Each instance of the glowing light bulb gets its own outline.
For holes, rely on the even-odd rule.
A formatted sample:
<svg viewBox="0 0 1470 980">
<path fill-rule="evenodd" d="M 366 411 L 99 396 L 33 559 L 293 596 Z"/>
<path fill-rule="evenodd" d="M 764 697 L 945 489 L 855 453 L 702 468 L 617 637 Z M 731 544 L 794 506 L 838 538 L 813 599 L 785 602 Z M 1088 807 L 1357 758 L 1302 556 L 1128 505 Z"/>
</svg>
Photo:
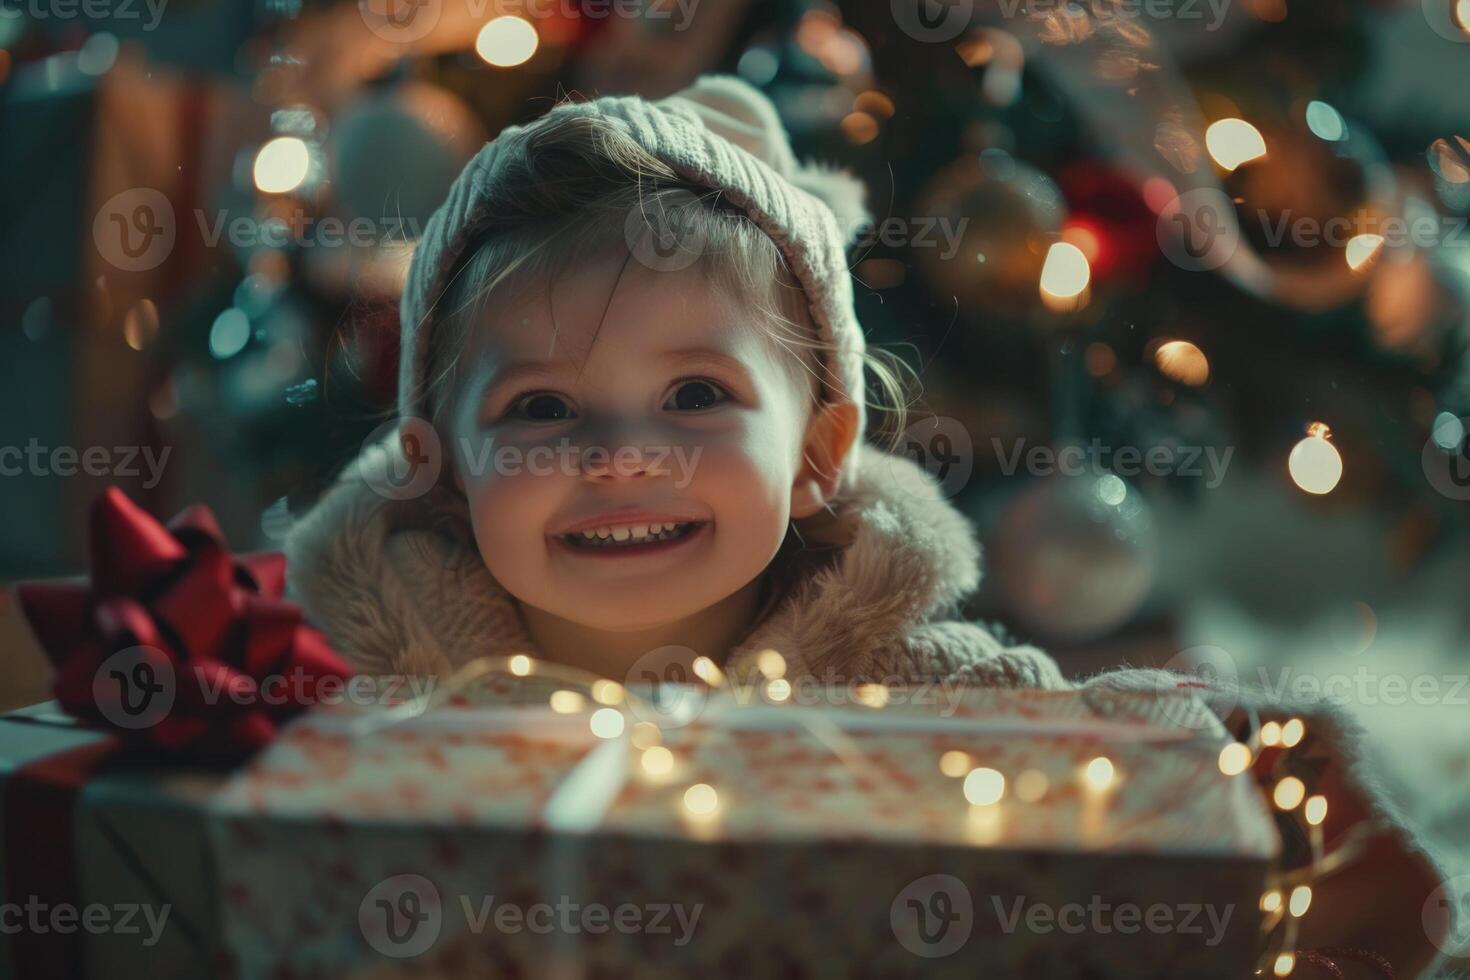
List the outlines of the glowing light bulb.
<svg viewBox="0 0 1470 980">
<path fill-rule="evenodd" d="M 1283 978 L 1288 976 L 1293 972 L 1295 964 L 1295 954 L 1291 952 L 1282 952 L 1276 959 L 1273 971 L 1275 976 L 1279 978 Z"/>
<path fill-rule="evenodd" d="M 1097 790 L 1106 790 L 1111 786 L 1115 778 L 1115 769 L 1110 759 L 1101 756 L 1095 758 L 1088 763 L 1084 772 L 1084 777 L 1089 786 Z"/>
<path fill-rule="evenodd" d="M 533 664 L 531 658 L 522 654 L 518 654 L 511 657 L 508 662 L 508 669 L 513 676 L 524 677 L 530 675 L 533 668 Z"/>
<path fill-rule="evenodd" d="M 1312 888 L 1307 885 L 1301 885 L 1292 890 L 1288 905 L 1288 910 L 1293 917 L 1301 917 L 1307 912 L 1312 900 Z"/>
<path fill-rule="evenodd" d="M 778 678 L 768 682 L 766 689 L 767 696 L 772 702 L 782 703 L 788 700 L 791 694 L 791 684 L 783 678 Z"/>
<path fill-rule="evenodd" d="M 1301 803 L 1305 795 L 1305 787 L 1302 781 L 1294 776 L 1286 776 L 1276 786 L 1273 793 L 1273 799 L 1278 808 L 1284 811 L 1290 811 Z"/>
<path fill-rule="evenodd" d="M 591 730 L 594 735 L 600 738 L 607 739 L 616 738 L 624 732 L 625 720 L 623 714 L 615 708 L 605 707 L 599 709 L 592 714 L 589 720 Z"/>
<path fill-rule="evenodd" d="M 988 806 L 997 802 L 1005 795 L 1005 777 L 995 769 L 981 767 L 974 769 L 965 777 L 963 791 L 966 798 L 973 806 Z"/>
<path fill-rule="evenodd" d="M 1333 490 L 1340 480 L 1343 472 L 1343 461 L 1335 446 L 1328 441 L 1330 431 L 1325 424 L 1315 423 L 1308 428 L 1308 435 L 1294 446 L 1288 458 L 1288 469 L 1292 479 L 1302 491 L 1318 495 L 1323 495 Z"/>
<path fill-rule="evenodd" d="M 1252 760 L 1251 750 L 1244 743 L 1234 742 L 1222 748 L 1219 758 L 1219 767 L 1226 776 L 1233 776 L 1244 772 L 1250 767 Z"/>
<path fill-rule="evenodd" d="M 1454 19 L 1461 30 L 1468 35 L 1470 35 L 1470 0 L 1457 0 L 1454 10 Z"/>
<path fill-rule="evenodd" d="M 599 679 L 592 684 L 591 693 L 594 700 L 603 705 L 617 705 L 623 703 L 625 695 L 623 687 L 616 682 L 606 679 Z"/>
<path fill-rule="evenodd" d="M 667 775 L 672 771 L 674 764 L 674 758 L 672 752 L 663 746 L 653 746 L 644 750 L 641 757 L 641 765 L 645 773 L 655 777 Z"/>
<path fill-rule="evenodd" d="M 535 27 L 528 21 L 518 16 L 506 15 L 493 18 L 480 29 L 475 42 L 476 53 L 488 64 L 498 67 L 513 67 L 524 63 L 531 58 L 538 48 L 539 40 Z"/>
<path fill-rule="evenodd" d="M 941 755 L 939 763 L 940 770 L 944 775 L 954 778 L 958 778 L 966 775 L 972 767 L 971 757 L 968 753 L 960 750 L 948 750 Z"/>
<path fill-rule="evenodd" d="M 757 668 L 762 675 L 769 679 L 781 678 L 785 675 L 787 668 L 786 661 L 782 654 L 772 648 L 761 651 L 757 656 L 756 663 Z"/>
<path fill-rule="evenodd" d="M 1040 290 L 1043 303 L 1051 310 L 1062 312 L 1079 309 L 1086 304 L 1086 297 L 1091 275 L 1090 265 L 1081 249 L 1069 242 L 1055 242 L 1049 249 L 1043 265 L 1040 280 Z"/>
<path fill-rule="evenodd" d="M 298 188 L 305 180 L 309 173 L 311 158 L 309 149 L 304 141 L 296 137 L 278 137 L 265 143 L 254 158 L 253 176 L 257 188 L 266 193 L 288 193 Z"/>
<path fill-rule="evenodd" d="M 1274 747 L 1280 745 L 1282 728 L 1279 722 L 1273 721 L 1268 721 L 1261 726 L 1260 733 L 1260 740 L 1262 745 L 1268 747 Z"/>
<path fill-rule="evenodd" d="M 1357 271 L 1367 264 L 1379 254 L 1385 242 L 1384 236 L 1371 233 L 1363 233 L 1355 236 L 1348 241 L 1345 247 L 1345 260 L 1351 270 Z"/>
<path fill-rule="evenodd" d="M 693 673 L 707 684 L 711 686 L 716 686 L 721 682 L 723 675 L 719 668 L 709 657 L 701 655 L 695 658 L 691 666 Z"/>
<path fill-rule="evenodd" d="M 585 706 L 586 700 L 580 693 L 568 690 L 557 690 L 551 694 L 549 701 L 551 709 L 556 713 L 565 714 L 570 714 L 582 711 Z"/>
<path fill-rule="evenodd" d="M 1288 748 L 1296 746 L 1302 739 L 1305 733 L 1305 724 L 1300 718 L 1292 718 L 1283 725 L 1281 731 L 1281 742 L 1283 746 Z"/>
<path fill-rule="evenodd" d="M 1205 134 L 1207 150 L 1216 163 L 1225 170 L 1232 171 L 1248 162 L 1266 156 L 1267 150 L 1263 136 L 1256 127 L 1242 119 L 1227 118 L 1216 121 L 1208 127 Z"/>
<path fill-rule="evenodd" d="M 712 786 L 704 783 L 698 783 L 689 787 L 685 792 L 683 799 L 684 806 L 692 814 L 699 816 L 706 816 L 712 814 L 718 806 L 718 794 Z"/>
<path fill-rule="evenodd" d="M 888 689 L 885 685 L 876 683 L 866 683 L 858 686 L 855 690 L 855 699 L 861 704 L 874 709 L 880 709 L 886 706 L 890 697 Z"/>
<path fill-rule="evenodd" d="M 1272 890 L 1263 894 L 1260 903 L 1261 910 L 1267 913 L 1273 913 L 1282 907 L 1282 896 L 1279 890 Z"/>
<path fill-rule="evenodd" d="M 1328 808 L 1327 799 L 1321 795 L 1314 795 L 1307 799 L 1304 809 L 1304 816 L 1309 825 L 1316 826 L 1322 824 L 1326 817 Z"/>
</svg>

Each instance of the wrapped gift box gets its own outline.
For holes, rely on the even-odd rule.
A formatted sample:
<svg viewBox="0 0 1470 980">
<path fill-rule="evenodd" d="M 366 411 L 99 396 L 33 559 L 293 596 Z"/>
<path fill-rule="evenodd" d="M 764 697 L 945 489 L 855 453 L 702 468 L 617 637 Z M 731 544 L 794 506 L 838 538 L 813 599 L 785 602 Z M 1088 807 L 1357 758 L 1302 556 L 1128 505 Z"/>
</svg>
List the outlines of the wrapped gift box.
<svg viewBox="0 0 1470 980">
<path fill-rule="evenodd" d="M 800 976 L 1241 977 L 1254 971 L 1261 945 L 1260 897 L 1280 847 L 1275 825 L 1251 776 L 1225 777 L 1217 763 L 1223 732 L 1204 708 L 1189 697 L 975 690 L 943 705 L 922 705 L 896 691 L 882 711 L 858 705 L 771 705 L 719 691 L 677 728 L 664 717 L 655 751 L 650 727 L 550 711 L 541 691 L 529 706 L 523 685 L 372 730 L 358 714 L 318 711 L 299 720 L 249 765 L 222 780 L 158 790 L 149 802 L 84 793 L 79 836 L 95 812 L 107 821 L 163 832 L 165 813 L 186 814 L 177 845 L 147 842 L 138 855 L 145 863 L 186 860 L 195 870 L 164 885 L 190 906 L 199 962 L 232 976 Z M 105 848 L 109 836 L 88 830 L 88 839 Z"/>
</svg>

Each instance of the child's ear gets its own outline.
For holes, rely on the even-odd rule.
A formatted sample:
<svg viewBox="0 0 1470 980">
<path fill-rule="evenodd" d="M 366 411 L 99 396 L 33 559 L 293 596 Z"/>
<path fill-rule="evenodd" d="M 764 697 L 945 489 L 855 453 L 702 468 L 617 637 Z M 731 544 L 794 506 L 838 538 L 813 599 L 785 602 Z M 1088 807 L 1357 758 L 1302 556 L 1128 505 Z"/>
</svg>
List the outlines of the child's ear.
<svg viewBox="0 0 1470 980">
<path fill-rule="evenodd" d="M 794 519 L 808 517 L 820 510 L 838 492 L 840 468 L 853 446 L 859 419 L 857 406 L 849 401 L 825 404 L 814 413 L 807 427 L 802 453 L 802 462 L 792 486 L 791 515 Z"/>
</svg>

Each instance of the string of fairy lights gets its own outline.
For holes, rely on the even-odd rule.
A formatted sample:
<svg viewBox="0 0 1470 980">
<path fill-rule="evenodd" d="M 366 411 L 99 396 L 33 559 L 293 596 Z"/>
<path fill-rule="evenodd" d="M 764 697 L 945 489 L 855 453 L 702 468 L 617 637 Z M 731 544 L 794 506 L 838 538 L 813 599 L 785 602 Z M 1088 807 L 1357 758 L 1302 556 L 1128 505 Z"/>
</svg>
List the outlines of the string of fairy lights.
<svg viewBox="0 0 1470 980">
<path fill-rule="evenodd" d="M 1329 853 L 1323 827 L 1328 811 L 1328 797 L 1312 791 L 1300 777 L 1286 772 L 1289 753 L 1305 741 L 1308 726 L 1300 717 L 1262 722 L 1254 708 L 1247 708 L 1248 730 L 1242 739 L 1233 738 L 1219 750 L 1218 767 L 1228 777 L 1242 776 L 1261 760 L 1266 749 L 1279 750 L 1269 773 L 1256 775 L 1271 805 L 1279 812 L 1297 815 L 1305 825 L 1311 858 L 1304 867 L 1274 870 L 1258 903 L 1262 916 L 1262 953 L 1257 976 L 1291 977 L 1297 966 L 1300 925 L 1312 906 L 1314 885 L 1357 858 L 1379 826 L 1371 820 L 1357 825 Z M 637 770 L 654 782 L 668 782 L 677 770 L 677 756 L 665 742 L 663 726 L 647 718 L 667 716 L 667 709 L 616 681 L 523 654 L 472 660 L 425 695 L 355 718 L 353 732 L 360 736 L 387 729 L 447 704 L 485 680 L 539 681 L 554 684 L 546 704 L 556 715 L 585 715 L 591 735 L 603 741 L 625 737 L 637 758 Z M 1040 803 L 1053 788 L 1045 773 L 1032 767 L 1010 777 L 995 768 L 979 765 L 969 752 L 949 748 L 936 759 L 939 772 L 960 782 L 976 844 L 997 843 L 998 807 L 1010 793 L 1023 803 Z M 836 722 L 818 712 L 790 711 L 792 723 L 807 730 L 847 767 L 872 775 L 873 770 L 858 746 Z M 1127 778 L 1107 754 L 1099 754 L 1078 767 L 1075 777 L 1089 802 L 1100 806 Z M 754 657 L 757 687 L 766 705 L 781 706 L 792 698 L 786 658 L 770 648 Z M 717 786 L 696 781 L 685 787 L 678 800 L 685 820 L 708 831 L 726 802 Z M 690 671 L 710 689 L 729 688 L 732 679 L 711 659 L 702 655 L 691 661 Z M 870 683 L 853 688 L 857 704 L 881 712 L 892 698 L 886 685 Z"/>
</svg>

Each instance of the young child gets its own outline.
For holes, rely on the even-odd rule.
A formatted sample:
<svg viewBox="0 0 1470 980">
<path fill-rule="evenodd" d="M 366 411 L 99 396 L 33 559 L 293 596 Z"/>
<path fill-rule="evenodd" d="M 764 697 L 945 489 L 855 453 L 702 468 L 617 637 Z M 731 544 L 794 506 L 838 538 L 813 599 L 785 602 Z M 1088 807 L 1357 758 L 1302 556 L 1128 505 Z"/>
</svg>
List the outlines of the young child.
<svg viewBox="0 0 1470 980">
<path fill-rule="evenodd" d="M 507 129 L 467 169 L 429 225 L 415 256 L 404 300 L 400 416 L 412 421 L 366 453 L 288 542 L 293 592 L 345 653 L 365 670 L 438 673 L 483 655 L 527 652 L 621 680 L 640 656 L 674 647 L 734 669 L 765 647 L 782 651 L 790 670 L 849 681 L 949 677 L 1006 685 L 1056 686 L 1062 680 L 1052 660 L 1032 648 L 1008 648 L 955 613 L 980 574 L 974 532 L 915 464 L 866 444 L 865 365 L 875 379 L 876 404 L 901 419 L 903 396 L 894 371 L 867 351 L 854 312 L 844 246 L 864 213 L 861 185 L 849 175 L 797 164 L 771 102 L 735 77 L 711 77 L 660 103 L 621 97 L 559 106 L 534 124 Z M 407 467 L 410 458 L 442 472 L 408 493 L 384 481 Z"/>
<path fill-rule="evenodd" d="M 737 78 L 713 77 L 658 103 L 630 97 L 561 105 L 533 124 L 508 129 L 471 162 L 424 233 L 403 296 L 399 425 L 365 451 L 288 538 L 289 592 L 361 671 L 439 675 L 481 656 L 527 653 L 623 680 L 648 656 L 662 665 L 703 655 L 739 674 L 767 647 L 783 654 L 789 674 L 834 683 L 927 681 L 1050 688 L 1069 687 L 1051 658 L 1030 647 L 1007 647 L 957 612 L 979 581 L 979 555 L 973 529 L 918 466 L 867 441 L 865 368 L 874 377 L 874 406 L 901 420 L 903 396 L 894 371 L 867 351 L 854 312 L 844 246 L 864 214 L 860 185 L 847 175 L 797 164 L 771 103 Z M 1254 705 L 1264 719 L 1303 718 L 1334 760 L 1322 779 L 1333 788 L 1329 841 L 1370 820 L 1385 830 L 1361 858 L 1318 887 L 1300 947 L 1364 947 L 1392 961 L 1400 976 L 1416 976 L 1437 952 L 1421 911 L 1437 900 L 1440 875 L 1374 779 L 1352 722 L 1328 705 L 1273 702 L 1258 693 L 1230 692 L 1234 703 Z M 1191 680 L 1160 671 L 1120 670 L 1090 680 L 1084 690 L 1169 690 Z"/>
</svg>

